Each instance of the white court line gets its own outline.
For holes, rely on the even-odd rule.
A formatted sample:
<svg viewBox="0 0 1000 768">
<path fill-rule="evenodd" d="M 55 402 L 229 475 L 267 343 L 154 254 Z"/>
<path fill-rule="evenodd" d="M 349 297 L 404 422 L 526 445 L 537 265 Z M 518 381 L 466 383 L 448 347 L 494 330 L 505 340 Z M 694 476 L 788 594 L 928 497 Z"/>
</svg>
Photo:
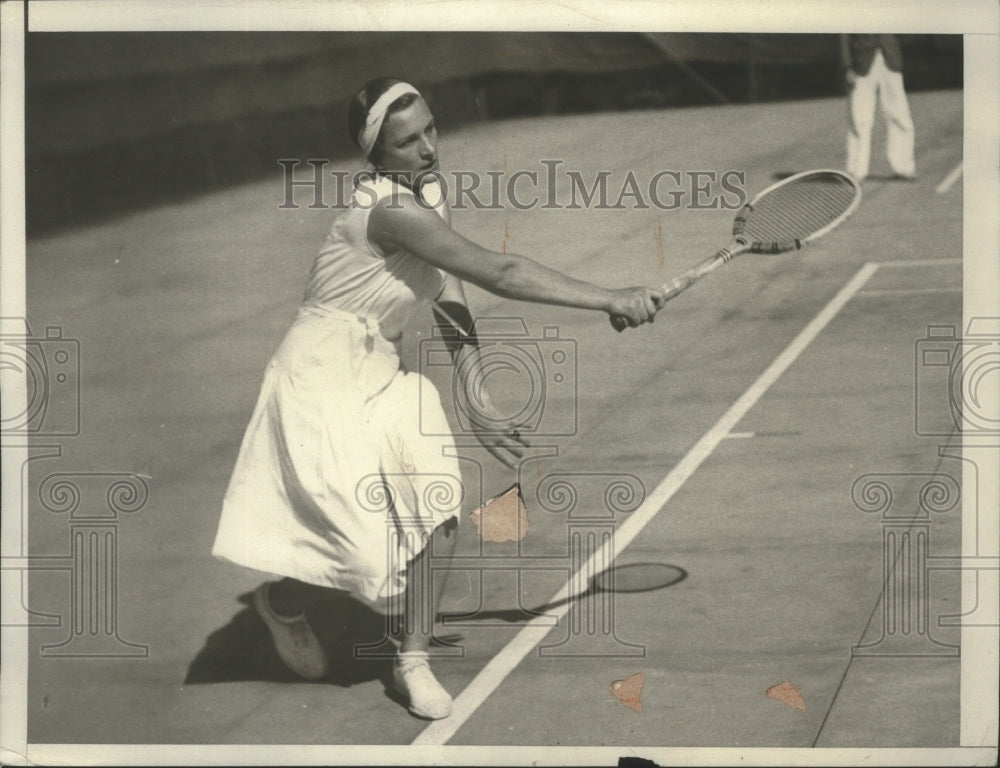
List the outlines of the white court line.
<svg viewBox="0 0 1000 768">
<path fill-rule="evenodd" d="M 921 267 L 956 265 L 962 263 L 962 259 L 958 258 L 941 258 L 935 259 L 890 260 L 878 262 L 877 263 L 880 268 L 898 268 Z"/>
<path fill-rule="evenodd" d="M 799 334 L 730 408 L 699 440 L 651 493 L 642 505 L 616 529 L 614 536 L 585 563 L 549 602 L 563 604 L 525 625 L 519 633 L 491 659 L 454 701 L 453 712 L 448 718 L 433 722 L 413 740 L 412 745 L 444 745 L 518 665 L 551 631 L 552 625 L 540 625 L 541 620 L 564 616 L 569 608 L 570 584 L 580 584 L 583 575 L 595 572 L 595 566 L 606 567 L 643 529 L 692 475 L 736 425 L 878 269 L 879 263 L 868 262 L 856 274 Z"/>
<path fill-rule="evenodd" d="M 963 259 L 949 258 L 934 259 L 892 260 L 877 262 L 879 268 L 904 268 L 960 265 Z M 874 289 L 861 291 L 860 298 L 899 295 L 929 293 L 948 293 L 955 292 L 960 293 L 964 290 L 959 287 L 934 287 L 930 288 L 898 289 Z"/>
<path fill-rule="evenodd" d="M 942 181 L 936 188 L 936 192 L 939 194 L 946 194 L 962 175 L 963 171 L 963 164 L 961 160 L 957 165 Z"/>
<path fill-rule="evenodd" d="M 943 293 L 962 293 L 963 289 L 960 287 L 934 287 L 932 288 L 892 289 L 886 289 L 864 290 L 860 292 L 859 298 L 877 297 L 903 295 L 913 295 Z"/>
</svg>

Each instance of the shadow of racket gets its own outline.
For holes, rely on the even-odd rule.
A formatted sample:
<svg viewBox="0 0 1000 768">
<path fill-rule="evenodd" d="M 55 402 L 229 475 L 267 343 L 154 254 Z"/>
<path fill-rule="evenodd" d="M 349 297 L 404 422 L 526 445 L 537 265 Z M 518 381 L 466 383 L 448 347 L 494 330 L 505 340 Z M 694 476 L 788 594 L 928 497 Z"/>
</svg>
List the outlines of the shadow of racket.
<svg viewBox="0 0 1000 768">
<path fill-rule="evenodd" d="M 533 608 L 516 608 L 493 610 L 479 610 L 463 613 L 439 613 L 438 618 L 444 626 L 455 625 L 459 622 L 483 620 L 497 620 L 510 623 L 526 622 L 569 603 L 602 593 L 639 593 L 660 590 L 677 584 L 687 578 L 687 573 L 683 568 L 663 563 L 641 562 L 613 566 L 595 575 L 584 590 Z"/>
</svg>

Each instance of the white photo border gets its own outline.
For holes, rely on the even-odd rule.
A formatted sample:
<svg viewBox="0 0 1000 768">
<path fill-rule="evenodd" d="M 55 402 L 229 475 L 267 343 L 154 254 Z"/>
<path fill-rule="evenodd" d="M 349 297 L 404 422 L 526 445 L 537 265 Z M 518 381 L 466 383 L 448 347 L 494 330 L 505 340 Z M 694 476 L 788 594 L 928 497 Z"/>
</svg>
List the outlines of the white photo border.
<svg viewBox="0 0 1000 768">
<path fill-rule="evenodd" d="M 349 0 L 281 2 L 218 0 L 204 5 L 183 0 L 50 0 L 46 2 L 3 1 L 0 10 L 0 68 L 4 73 L 0 95 L 0 184 L 1 315 L 25 317 L 24 31 L 342 31 L 503 30 L 729 32 L 817 32 L 867 31 L 964 35 L 964 317 L 996 316 L 1000 301 L 1000 78 L 1000 14 L 995 1 L 961 0 L 945 3 L 916 0 L 823 2 L 798 0 L 685 0 L 665 4 L 630 0 L 525 0 L 489 5 L 468 1 Z M 621 748 L 338 746 L 110 745 L 27 744 L 27 631 L 3 631 L 3 673 L 0 694 L 0 762 L 7 764 L 330 764 L 614 764 L 621 755 Z M 961 667 L 961 747 L 953 749 L 640 749 L 636 755 L 663 764 L 828 765 L 993 764 L 997 753 L 998 628 L 963 631 Z M 4 439 L 3 527 L 4 551 L 23 534 L 16 527 L 22 502 L 17 468 L 26 449 Z M 4 581 L 2 606 L 5 619 L 22 610 L 19 597 Z M 979 540 L 997 541 L 997 518 L 984 518 Z M 14 406 L 24 398 L 24 391 L 4 391 Z M 963 584 L 963 607 L 968 608 L 967 582 Z M 997 498 L 995 477 L 989 491 Z"/>
</svg>

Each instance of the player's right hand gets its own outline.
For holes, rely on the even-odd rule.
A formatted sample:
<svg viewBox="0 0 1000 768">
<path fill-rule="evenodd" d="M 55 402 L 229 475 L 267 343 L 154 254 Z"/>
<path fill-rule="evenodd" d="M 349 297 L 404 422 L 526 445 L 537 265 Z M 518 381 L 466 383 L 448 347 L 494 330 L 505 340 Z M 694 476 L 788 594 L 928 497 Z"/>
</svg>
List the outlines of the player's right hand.
<svg viewBox="0 0 1000 768">
<path fill-rule="evenodd" d="M 474 374 L 465 376 L 460 382 L 467 412 L 473 432 L 482 445 L 499 461 L 509 468 L 516 469 L 524 458 L 526 450 L 530 445 L 528 439 L 520 433 L 520 425 L 512 420 L 506 420 L 493 403 L 485 386 L 485 377 Z M 463 372 L 456 371 L 456 376 L 462 376 Z"/>
<path fill-rule="evenodd" d="M 612 291 L 607 311 L 616 330 L 620 331 L 627 327 L 636 327 L 645 323 L 651 323 L 655 319 L 655 315 L 666 302 L 666 296 L 661 289 L 641 287 L 631 287 Z"/>
</svg>

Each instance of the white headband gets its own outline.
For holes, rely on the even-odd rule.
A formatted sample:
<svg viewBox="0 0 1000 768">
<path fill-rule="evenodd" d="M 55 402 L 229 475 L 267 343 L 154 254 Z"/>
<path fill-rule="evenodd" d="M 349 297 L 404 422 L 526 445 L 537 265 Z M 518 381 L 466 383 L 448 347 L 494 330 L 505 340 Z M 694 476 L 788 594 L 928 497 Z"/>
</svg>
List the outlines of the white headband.
<svg viewBox="0 0 1000 768">
<path fill-rule="evenodd" d="M 368 111 L 366 123 L 359 136 L 359 141 L 364 159 L 367 159 L 375 144 L 386 116 L 386 112 L 391 104 L 399 98 L 408 94 L 413 94 L 420 97 L 420 93 L 411 85 L 403 81 L 392 86 L 378 98 Z"/>
</svg>

